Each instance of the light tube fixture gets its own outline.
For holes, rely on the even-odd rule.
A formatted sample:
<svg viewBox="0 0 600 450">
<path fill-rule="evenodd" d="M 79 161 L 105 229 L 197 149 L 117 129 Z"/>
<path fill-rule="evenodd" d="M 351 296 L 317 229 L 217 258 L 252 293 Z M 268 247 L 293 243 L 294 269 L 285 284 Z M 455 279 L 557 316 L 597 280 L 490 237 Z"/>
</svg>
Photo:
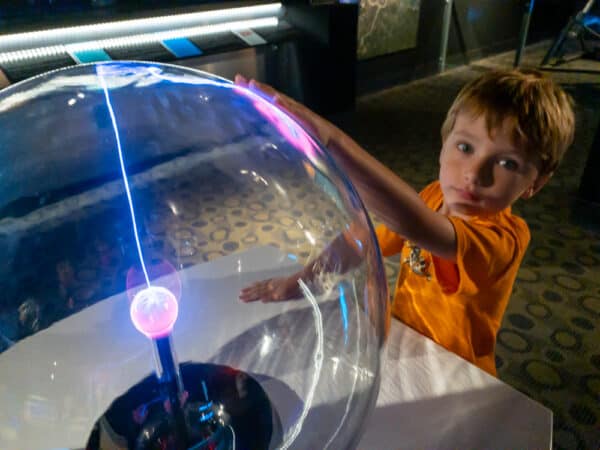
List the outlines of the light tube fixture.
<svg viewBox="0 0 600 450">
<path fill-rule="evenodd" d="M 282 8 L 282 3 L 270 3 L 268 4 L 197 12 L 118 21 L 51 29 L 4 35 L 0 35 L 0 53 L 53 45 L 62 45 L 77 42 L 110 38 L 110 37 L 142 34 L 162 31 L 166 29 L 185 28 L 193 26 L 208 25 L 225 22 L 255 19 L 265 17 L 279 16 Z"/>
<path fill-rule="evenodd" d="M 165 40 L 186 37 L 195 37 L 229 31 L 275 27 L 278 25 L 278 16 L 250 20 L 245 20 L 175 29 L 157 32 L 138 34 L 104 39 L 76 42 L 72 43 L 30 48 L 0 53 L 0 64 L 11 63 L 24 60 L 48 57 L 65 53 L 69 53 L 101 49 L 112 49 L 158 42 Z"/>
</svg>

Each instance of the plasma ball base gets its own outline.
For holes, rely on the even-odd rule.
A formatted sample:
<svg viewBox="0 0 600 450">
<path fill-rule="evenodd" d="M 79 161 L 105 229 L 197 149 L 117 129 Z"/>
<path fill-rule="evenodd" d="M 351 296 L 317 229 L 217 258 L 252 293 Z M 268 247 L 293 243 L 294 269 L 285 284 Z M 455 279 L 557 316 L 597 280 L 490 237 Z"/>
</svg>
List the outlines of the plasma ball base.
<svg viewBox="0 0 600 450">
<path fill-rule="evenodd" d="M 142 450 L 191 448 L 201 450 L 223 450 L 227 449 L 254 450 L 273 448 L 273 442 L 281 442 L 281 422 L 268 397 L 258 382 L 246 373 L 227 366 L 201 363 L 184 363 L 179 366 L 186 396 L 181 402 L 185 424 L 183 429 L 171 412 L 172 408 L 155 375 L 146 377 L 113 402 L 106 411 L 95 423 L 86 446 L 86 450 L 117 449 L 137 449 Z"/>
</svg>

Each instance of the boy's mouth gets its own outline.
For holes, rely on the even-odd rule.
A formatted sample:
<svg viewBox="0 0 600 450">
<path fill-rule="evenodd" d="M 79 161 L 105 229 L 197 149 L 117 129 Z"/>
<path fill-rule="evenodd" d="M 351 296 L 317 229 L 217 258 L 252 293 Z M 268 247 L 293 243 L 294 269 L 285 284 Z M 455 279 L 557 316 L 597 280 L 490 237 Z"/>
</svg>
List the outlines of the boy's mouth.
<svg viewBox="0 0 600 450">
<path fill-rule="evenodd" d="M 465 200 L 472 202 L 476 202 L 480 200 L 480 197 L 468 190 L 464 189 L 457 189 L 457 192 L 460 197 Z"/>
</svg>

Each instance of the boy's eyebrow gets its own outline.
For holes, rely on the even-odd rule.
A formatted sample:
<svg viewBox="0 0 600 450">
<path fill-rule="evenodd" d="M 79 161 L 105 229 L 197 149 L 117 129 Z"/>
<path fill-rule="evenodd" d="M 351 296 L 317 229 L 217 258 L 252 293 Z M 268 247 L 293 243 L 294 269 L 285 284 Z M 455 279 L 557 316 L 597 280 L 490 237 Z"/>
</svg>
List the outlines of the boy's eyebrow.
<svg viewBox="0 0 600 450">
<path fill-rule="evenodd" d="M 524 150 L 517 146 L 513 144 L 512 146 L 507 148 L 503 149 L 503 153 L 511 154 L 515 154 L 520 156 L 524 156 Z M 477 136 L 471 133 L 466 129 L 458 129 L 454 131 L 456 135 L 473 140 L 478 140 Z"/>
<path fill-rule="evenodd" d="M 455 134 L 461 135 L 472 139 L 476 138 L 476 136 L 472 134 L 467 130 L 463 130 L 460 129 L 456 130 L 455 129 Z"/>
</svg>

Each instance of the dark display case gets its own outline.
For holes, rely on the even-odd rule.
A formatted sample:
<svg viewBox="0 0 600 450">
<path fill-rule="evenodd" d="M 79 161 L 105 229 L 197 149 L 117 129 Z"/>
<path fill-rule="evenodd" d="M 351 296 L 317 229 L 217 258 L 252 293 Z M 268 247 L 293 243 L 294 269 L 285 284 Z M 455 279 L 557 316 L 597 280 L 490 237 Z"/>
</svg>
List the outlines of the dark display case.
<svg viewBox="0 0 600 450">
<path fill-rule="evenodd" d="M 51 70 L 73 65 L 108 60 L 138 60 L 172 63 L 200 69 L 231 79 L 237 72 L 265 81 L 325 114 L 350 109 L 354 106 L 356 77 L 355 72 L 358 5 L 334 2 L 311 2 L 307 0 L 293 0 L 281 2 L 253 1 L 226 2 L 211 0 L 149 0 L 29 0 L 3 3 L 0 7 L 0 67 L 10 82 L 14 83 Z"/>
</svg>

